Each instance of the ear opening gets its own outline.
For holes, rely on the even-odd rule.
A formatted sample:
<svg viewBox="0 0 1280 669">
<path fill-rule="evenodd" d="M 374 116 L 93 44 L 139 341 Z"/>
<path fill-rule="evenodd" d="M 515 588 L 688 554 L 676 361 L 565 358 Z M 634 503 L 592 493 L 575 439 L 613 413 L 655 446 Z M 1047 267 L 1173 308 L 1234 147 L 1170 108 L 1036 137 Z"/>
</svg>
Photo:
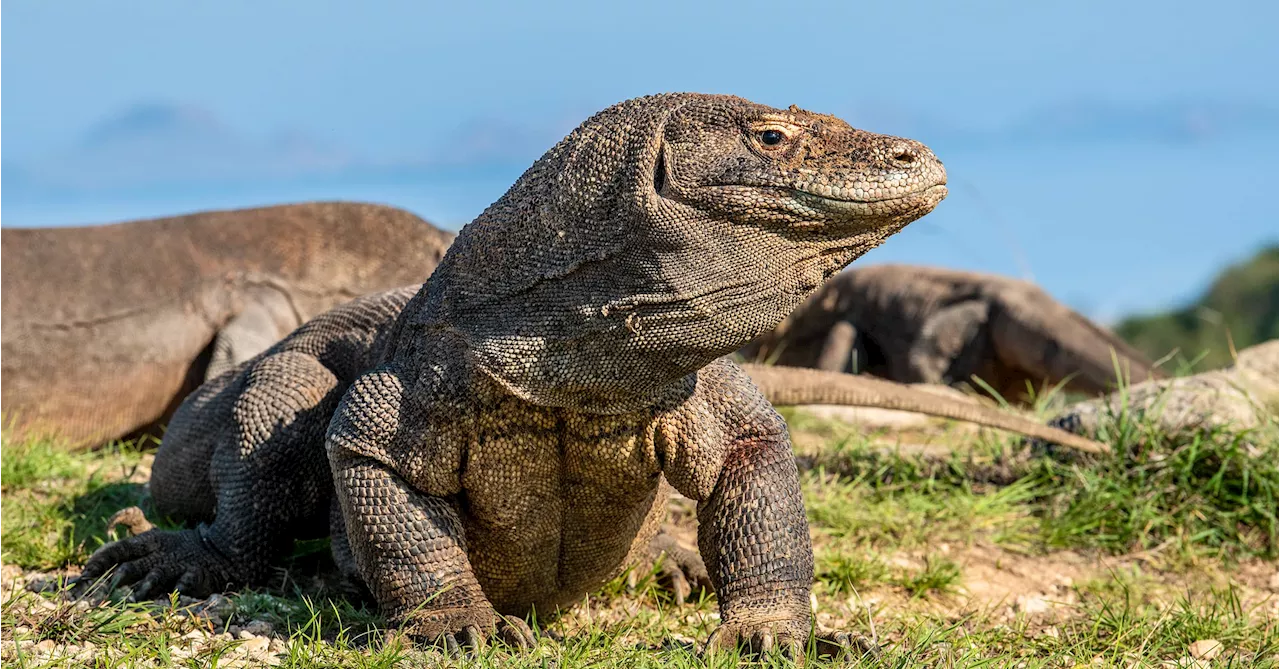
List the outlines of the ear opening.
<svg viewBox="0 0 1280 669">
<path fill-rule="evenodd" d="M 653 173 L 653 185 L 655 193 L 661 196 L 666 182 L 666 178 L 665 147 L 659 146 L 658 154 Z"/>
</svg>

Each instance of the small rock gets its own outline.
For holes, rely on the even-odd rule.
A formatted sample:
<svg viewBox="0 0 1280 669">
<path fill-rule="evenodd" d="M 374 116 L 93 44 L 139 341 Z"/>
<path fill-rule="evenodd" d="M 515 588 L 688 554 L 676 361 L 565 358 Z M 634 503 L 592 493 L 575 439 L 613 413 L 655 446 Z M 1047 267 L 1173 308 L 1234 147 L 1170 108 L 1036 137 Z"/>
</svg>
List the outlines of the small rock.
<svg viewBox="0 0 1280 669">
<path fill-rule="evenodd" d="M 228 598 L 220 594 L 213 594 L 208 598 L 197 604 L 195 608 L 198 614 L 202 614 L 208 617 L 213 616 L 217 616 L 225 620 L 235 611 L 236 606 L 234 602 Z"/>
<path fill-rule="evenodd" d="M 247 630 L 242 629 L 234 635 L 236 638 L 242 640 L 246 640 L 255 638 L 255 635 Z"/>
<path fill-rule="evenodd" d="M 272 624 L 266 621 L 258 620 L 253 620 L 244 626 L 245 630 L 259 636 L 270 636 L 274 631 Z"/>
<path fill-rule="evenodd" d="M 36 593 L 49 593 L 56 592 L 61 589 L 60 584 L 60 580 L 57 576 L 37 575 L 29 577 L 24 588 L 28 591 Z"/>
<path fill-rule="evenodd" d="M 270 640 L 265 637 L 253 637 L 244 641 L 242 647 L 247 653 L 256 655 L 265 653 L 269 649 Z"/>
<path fill-rule="evenodd" d="M 1020 612 L 1031 615 L 1044 613 L 1050 610 L 1050 603 L 1041 597 L 1032 595 L 1020 595 L 1015 598 L 1014 605 L 1014 610 Z"/>
<path fill-rule="evenodd" d="M 1223 646 L 1220 641 L 1213 639 L 1203 639 L 1196 641 L 1189 645 L 1187 652 L 1189 656 L 1195 659 L 1211 660 L 1218 656 L 1223 650 Z"/>
</svg>

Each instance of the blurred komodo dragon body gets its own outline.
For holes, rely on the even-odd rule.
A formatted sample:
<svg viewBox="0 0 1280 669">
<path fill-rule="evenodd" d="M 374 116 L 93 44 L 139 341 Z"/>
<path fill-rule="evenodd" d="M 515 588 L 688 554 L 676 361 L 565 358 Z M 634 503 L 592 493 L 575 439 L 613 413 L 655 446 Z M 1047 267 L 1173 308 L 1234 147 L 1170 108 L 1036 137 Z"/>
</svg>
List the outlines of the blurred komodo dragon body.
<svg viewBox="0 0 1280 669">
<path fill-rule="evenodd" d="M 337 562 L 366 583 L 389 620 L 417 642 L 479 646 L 494 634 L 523 645 L 533 641 L 521 618 L 535 612 L 543 620 L 611 578 L 650 543 L 667 506 L 662 487 L 668 484 L 698 502 L 699 542 L 722 615 L 708 647 L 798 648 L 810 634 L 813 559 L 798 478 L 785 424 L 742 370 L 723 357 L 774 326 L 829 276 L 935 206 L 945 195 L 945 171 L 928 149 L 913 141 L 862 132 L 831 116 L 765 107 L 731 96 L 664 94 L 621 102 L 587 120 L 528 169 L 504 196 L 464 228 L 430 279 L 393 319 L 382 296 L 369 297 L 301 328 L 319 339 L 292 338 L 205 386 L 180 406 L 156 461 L 151 485 L 157 506 L 200 525 L 177 533 L 152 530 L 99 549 L 82 572 L 82 585 L 112 570 L 142 598 L 174 589 L 195 593 L 263 579 L 294 538 L 330 527 Z M 830 642 L 849 643 L 848 635 L 819 631 Z"/>
<path fill-rule="evenodd" d="M 1141 353 L 1110 332 L 1062 304 L 1031 283 L 1001 276 L 931 267 L 887 264 L 855 268 L 835 276 L 773 331 L 749 343 L 740 353 L 750 360 L 769 360 L 779 365 L 864 373 L 906 383 L 967 384 L 975 374 L 1008 400 L 1023 400 L 1030 386 L 1038 391 L 1065 381 L 1066 389 L 1096 396 L 1116 388 L 1115 360 L 1131 383 L 1163 376 Z"/>
<path fill-rule="evenodd" d="M 72 447 L 89 446 L 154 430 L 198 384 L 259 353 L 314 316 L 357 296 L 425 280 L 454 236 L 403 210 L 378 205 L 334 202 L 297 204 L 212 212 L 99 226 L 1 230 L 3 265 L 2 361 L 3 409 L 11 438 L 52 435 Z"/>
</svg>

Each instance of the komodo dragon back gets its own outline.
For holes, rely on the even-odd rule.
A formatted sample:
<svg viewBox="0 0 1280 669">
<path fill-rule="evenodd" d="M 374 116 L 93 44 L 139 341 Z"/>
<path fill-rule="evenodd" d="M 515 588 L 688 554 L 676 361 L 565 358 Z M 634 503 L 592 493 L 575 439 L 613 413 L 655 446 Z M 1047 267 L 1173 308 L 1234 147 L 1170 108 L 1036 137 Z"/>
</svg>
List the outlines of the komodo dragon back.
<svg viewBox="0 0 1280 669">
<path fill-rule="evenodd" d="M 0 229 L 3 259 L 2 363 L 3 408 L 11 439 L 48 433 L 71 447 L 88 446 L 154 429 L 198 383 L 261 351 L 310 318 L 358 295 L 424 281 L 453 238 L 407 211 L 373 204 L 323 202 L 210 212 L 98 226 Z"/>
</svg>

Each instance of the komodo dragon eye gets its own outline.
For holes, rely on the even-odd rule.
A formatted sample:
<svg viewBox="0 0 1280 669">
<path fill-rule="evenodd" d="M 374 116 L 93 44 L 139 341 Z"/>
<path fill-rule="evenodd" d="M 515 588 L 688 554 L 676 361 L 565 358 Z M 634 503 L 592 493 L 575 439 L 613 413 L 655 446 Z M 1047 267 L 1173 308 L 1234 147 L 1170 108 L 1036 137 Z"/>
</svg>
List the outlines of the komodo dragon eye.
<svg viewBox="0 0 1280 669">
<path fill-rule="evenodd" d="M 760 136 L 760 140 L 764 145 L 773 146 L 780 144 L 786 137 L 781 131 L 770 129 L 762 132 Z"/>
</svg>

